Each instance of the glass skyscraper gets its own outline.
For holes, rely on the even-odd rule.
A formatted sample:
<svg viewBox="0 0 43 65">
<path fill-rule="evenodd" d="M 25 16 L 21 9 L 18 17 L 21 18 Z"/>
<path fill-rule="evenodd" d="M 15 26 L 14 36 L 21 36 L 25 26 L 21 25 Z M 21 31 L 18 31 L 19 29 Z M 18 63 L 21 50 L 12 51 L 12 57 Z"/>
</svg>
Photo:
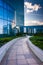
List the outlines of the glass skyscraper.
<svg viewBox="0 0 43 65">
<path fill-rule="evenodd" d="M 3 0 L 0 0 L 0 23 L 1 27 L 0 25 L 1 29 L 0 28 L 1 33 L 5 34 L 3 32 L 3 26 L 5 28 L 7 26 L 8 29 L 6 29 L 9 30 L 8 25 L 11 24 L 12 21 L 14 17 L 14 9 L 8 4 Z M 5 31 L 6 31 L 6 30 L 5 30 Z"/>
<path fill-rule="evenodd" d="M 6 30 L 7 30 L 7 33 L 9 33 L 9 30 L 12 27 L 12 22 L 14 22 L 16 24 L 16 26 L 23 26 L 24 25 L 24 7 L 23 7 L 24 6 L 24 1 L 23 0 L 18 0 L 18 3 L 17 0 L 0 0 L 0 34 L 4 34 L 4 32 L 6 32 Z M 15 22 L 15 11 L 16 11 L 16 22 Z M 3 32 L 3 31 L 5 31 Z M 7 28 L 7 29 L 6 28 Z M 6 29 L 6 30 L 5 29 Z"/>
</svg>

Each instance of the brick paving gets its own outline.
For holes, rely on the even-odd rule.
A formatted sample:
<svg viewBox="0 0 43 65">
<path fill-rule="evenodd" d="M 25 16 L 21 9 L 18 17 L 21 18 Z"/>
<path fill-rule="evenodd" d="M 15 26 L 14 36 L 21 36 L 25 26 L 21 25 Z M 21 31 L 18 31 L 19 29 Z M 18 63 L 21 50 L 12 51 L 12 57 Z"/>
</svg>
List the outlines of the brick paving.
<svg viewBox="0 0 43 65">
<path fill-rule="evenodd" d="M 43 63 L 36 57 L 27 44 L 27 39 L 25 38 L 21 38 L 15 42 L 7 52 L 2 61 L 0 64 L 1 65 L 43 65 Z"/>
</svg>

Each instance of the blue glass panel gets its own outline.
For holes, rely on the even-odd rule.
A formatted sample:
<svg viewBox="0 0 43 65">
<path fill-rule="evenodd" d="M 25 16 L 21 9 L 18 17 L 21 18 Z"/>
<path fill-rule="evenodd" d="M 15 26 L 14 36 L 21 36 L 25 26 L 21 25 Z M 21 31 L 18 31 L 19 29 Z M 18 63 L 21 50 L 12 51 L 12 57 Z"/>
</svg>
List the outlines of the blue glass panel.
<svg viewBox="0 0 43 65">
<path fill-rule="evenodd" d="M 14 16 L 15 15 L 10 12 L 8 12 L 8 20 L 12 21 L 14 17 Z"/>
<path fill-rule="evenodd" d="M 9 5 L 5 2 L 3 4 L 5 5 L 3 5 L 5 9 L 6 7 L 7 11 L 9 9 Z"/>
<path fill-rule="evenodd" d="M 3 21 L 4 20 L 0 19 L 0 34 L 4 33 L 3 32 Z"/>
<path fill-rule="evenodd" d="M 3 18 L 6 20 L 7 20 L 7 11 L 8 10 L 4 9 L 4 14 L 3 12 L 4 16 Z"/>
<path fill-rule="evenodd" d="M 3 21 L 3 26 L 7 26 L 8 28 L 8 21 L 4 20 Z"/>
<path fill-rule="evenodd" d="M 0 7 L 0 18 L 3 18 L 3 9 L 4 8 Z"/>
<path fill-rule="evenodd" d="M 3 2 L 4 1 L 0 0 L 0 6 L 3 6 Z"/>
<path fill-rule="evenodd" d="M 3 2 L 3 7 L 6 8 L 6 4 L 7 3 Z"/>
<path fill-rule="evenodd" d="M 3 29 L 3 34 L 7 34 L 8 32 L 8 28 L 7 21 L 6 20 L 2 21 L 4 22 Z"/>
<path fill-rule="evenodd" d="M 8 5 L 7 8 L 8 6 L 8 10 L 14 13 L 14 11 L 12 7 Z"/>
</svg>

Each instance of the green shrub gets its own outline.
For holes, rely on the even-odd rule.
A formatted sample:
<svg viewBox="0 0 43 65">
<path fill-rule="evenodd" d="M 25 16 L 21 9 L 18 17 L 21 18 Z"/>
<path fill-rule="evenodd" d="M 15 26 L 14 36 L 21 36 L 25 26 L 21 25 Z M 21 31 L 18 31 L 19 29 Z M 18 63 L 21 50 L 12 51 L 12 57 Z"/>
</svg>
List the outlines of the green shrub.
<svg viewBox="0 0 43 65">
<path fill-rule="evenodd" d="M 34 36 L 29 39 L 32 41 L 33 45 L 34 44 L 40 48 L 43 49 L 43 36 Z"/>
</svg>

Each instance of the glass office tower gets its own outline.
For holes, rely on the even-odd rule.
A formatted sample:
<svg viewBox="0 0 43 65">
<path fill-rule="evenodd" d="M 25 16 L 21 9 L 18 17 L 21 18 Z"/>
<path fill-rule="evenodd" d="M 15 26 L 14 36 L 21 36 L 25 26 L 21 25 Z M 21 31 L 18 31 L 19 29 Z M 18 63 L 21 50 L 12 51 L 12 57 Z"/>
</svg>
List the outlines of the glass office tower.
<svg viewBox="0 0 43 65">
<path fill-rule="evenodd" d="M 13 23 L 17 25 L 15 26 L 23 26 L 24 24 L 24 1 L 22 0 L 17 0 L 19 1 L 15 0 L 0 0 L 0 34 L 10 34 L 12 29 L 12 23 L 15 22 Z M 15 10 L 16 12 L 16 23 L 15 20 Z"/>
<path fill-rule="evenodd" d="M 0 34 L 3 34 L 1 33 L 6 34 L 10 33 L 9 29 L 12 28 L 10 27 L 12 22 L 14 18 L 14 9 L 7 3 L 3 0 L 0 0 Z"/>
</svg>

